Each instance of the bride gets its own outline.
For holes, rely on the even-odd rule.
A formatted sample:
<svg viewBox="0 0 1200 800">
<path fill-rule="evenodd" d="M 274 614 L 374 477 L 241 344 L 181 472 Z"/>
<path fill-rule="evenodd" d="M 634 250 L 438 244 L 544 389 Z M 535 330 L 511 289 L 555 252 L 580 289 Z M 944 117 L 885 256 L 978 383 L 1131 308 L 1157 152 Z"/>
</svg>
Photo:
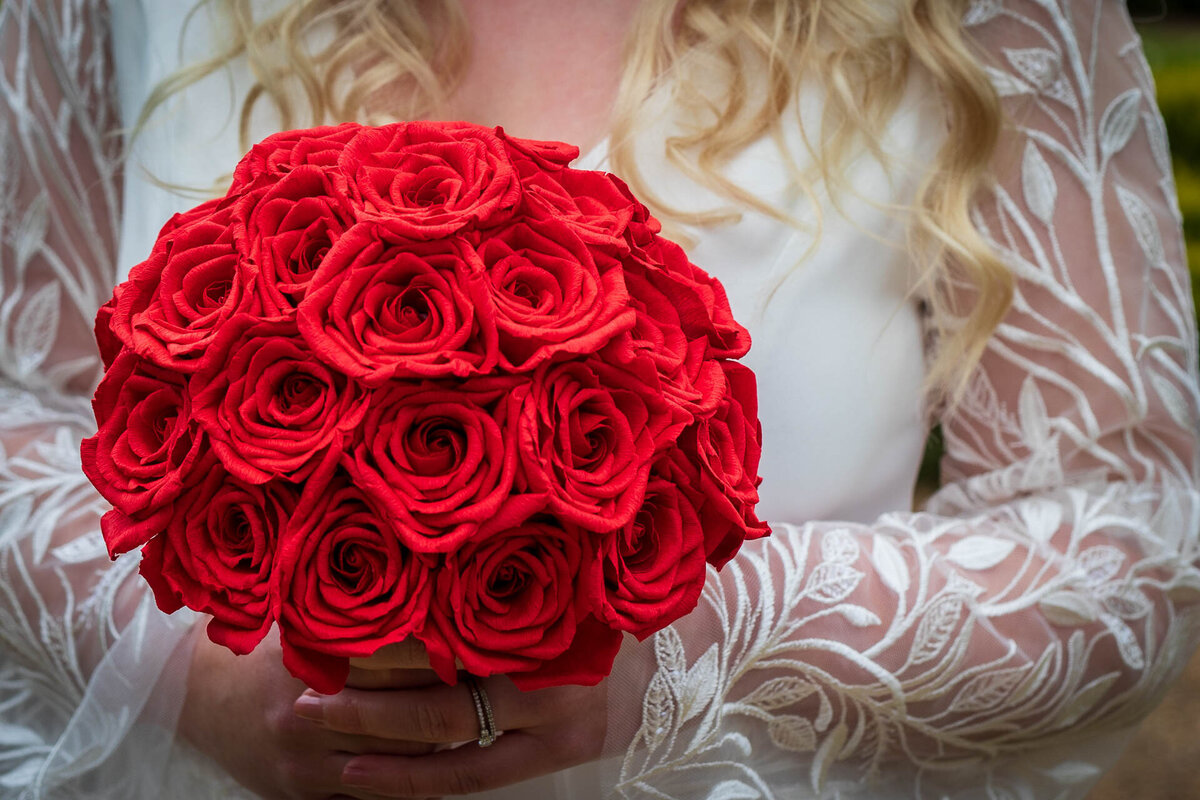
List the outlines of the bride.
<svg viewBox="0 0 1200 800">
<path fill-rule="evenodd" d="M 59 0 L 5 0 L 0 18 L 0 798 L 379 798 L 481 793 L 490 798 L 1081 798 L 1187 660 L 1199 619 L 1196 335 L 1165 137 L 1140 47 L 1122 5 L 1110 0 L 608 0 L 428 0 Z M 321 698 L 289 677 L 269 643 L 243 658 L 210 644 L 194 614 L 161 615 L 137 574 L 137 553 L 109 562 L 97 526 L 105 507 L 79 470 L 79 441 L 95 427 L 87 404 L 100 370 L 90 327 L 97 308 L 150 247 L 159 224 L 220 186 L 248 144 L 275 130 L 350 119 L 377 123 L 403 118 L 463 119 L 584 147 L 576 167 L 610 169 L 628 180 L 695 262 L 720 278 L 755 343 L 747 362 L 758 373 L 763 444 L 760 514 L 775 530 L 710 578 L 696 611 L 644 642 L 627 641 L 606 683 L 521 694 L 502 676 L 479 682 L 503 735 L 488 748 L 470 689 L 427 685 L 420 651 L 395 650 L 357 668 L 345 693 Z M 910 498 L 930 424 L 945 435 L 940 488 L 918 512 Z"/>
</svg>

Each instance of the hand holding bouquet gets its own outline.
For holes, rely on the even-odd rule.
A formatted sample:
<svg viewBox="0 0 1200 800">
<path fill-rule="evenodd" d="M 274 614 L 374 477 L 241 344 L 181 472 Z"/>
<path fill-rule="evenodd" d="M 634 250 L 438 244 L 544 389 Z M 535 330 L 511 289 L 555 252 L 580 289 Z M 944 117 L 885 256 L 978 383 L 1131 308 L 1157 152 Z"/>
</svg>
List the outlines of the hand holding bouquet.
<svg viewBox="0 0 1200 800">
<path fill-rule="evenodd" d="M 211 639 L 244 654 L 278 624 L 287 668 L 319 692 L 336 692 L 345 682 L 349 661 L 411 636 L 423 643 L 440 678 L 453 684 L 459 664 L 472 675 L 508 674 L 521 688 L 597 682 L 609 672 L 624 631 L 645 638 L 695 607 L 709 564 L 723 565 L 743 541 L 768 532 L 755 515 L 759 440 L 754 375 L 736 361 L 750 346 L 718 283 L 689 262 L 622 182 L 611 175 L 568 167 L 578 150 L 462 123 L 404 123 L 375 128 L 352 124 L 278 134 L 257 145 L 238 165 L 229 194 L 174 217 L 97 318 L 96 332 L 107 370 L 94 401 L 99 430 L 83 444 L 84 471 L 114 508 L 102 520 L 111 556 L 142 547 L 142 572 L 164 612 L 187 606 L 211 615 Z"/>
</svg>

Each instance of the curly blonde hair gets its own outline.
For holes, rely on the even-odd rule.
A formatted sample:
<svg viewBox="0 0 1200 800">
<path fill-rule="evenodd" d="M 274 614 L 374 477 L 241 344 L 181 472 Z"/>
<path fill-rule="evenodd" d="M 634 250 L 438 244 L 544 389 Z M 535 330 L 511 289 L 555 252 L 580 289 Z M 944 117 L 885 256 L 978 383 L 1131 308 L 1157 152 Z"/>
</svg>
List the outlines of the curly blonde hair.
<svg viewBox="0 0 1200 800">
<path fill-rule="evenodd" d="M 842 171 L 851 155 L 865 148 L 883 160 L 882 136 L 915 67 L 923 70 L 942 95 L 948 135 L 910 207 L 909 247 L 921 273 L 916 288 L 929 308 L 937 347 L 925 377 L 931 408 L 959 397 L 991 334 L 1012 301 L 1013 277 L 970 222 L 970 202 L 987 177 L 1002 120 L 999 101 L 960 26 L 967 0 L 804 0 L 644 0 L 632 22 L 609 135 L 611 165 L 666 224 L 719 225 L 750 209 L 795 225 L 788 216 L 722 176 L 722 168 L 747 145 L 765 136 L 780 137 L 802 81 L 818 80 L 825 93 L 823 118 L 815 136 L 804 137 L 816 169 L 805 172 L 790 164 L 797 185 L 811 196 L 819 183 L 833 196 L 847 190 Z M 253 113 L 260 102 L 269 102 L 284 129 L 349 120 L 372 124 L 427 117 L 454 91 L 470 58 L 466 18 L 457 0 L 293 0 L 262 19 L 254 14 L 255 0 L 200 0 L 192 13 L 211 4 L 231 23 L 226 48 L 211 59 L 182 70 L 155 88 L 143 109 L 139 128 L 166 98 L 241 57 L 247 61 L 257 81 L 240 108 L 240 133 L 247 148 Z M 667 140 L 665 157 L 683 172 L 729 201 L 728 208 L 688 214 L 664 204 L 645 182 L 632 149 L 641 108 L 663 80 L 670 80 L 673 102 L 701 110 L 694 130 Z M 702 85 L 694 76 L 717 77 L 724 90 L 715 105 L 710 85 Z M 673 69 L 685 59 L 701 69 Z"/>
</svg>

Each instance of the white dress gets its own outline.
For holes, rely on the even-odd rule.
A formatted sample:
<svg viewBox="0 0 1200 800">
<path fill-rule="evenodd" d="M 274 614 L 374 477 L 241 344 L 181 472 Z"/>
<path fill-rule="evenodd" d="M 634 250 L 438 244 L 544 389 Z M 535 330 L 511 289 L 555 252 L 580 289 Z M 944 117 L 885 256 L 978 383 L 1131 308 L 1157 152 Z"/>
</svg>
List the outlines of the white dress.
<svg viewBox="0 0 1200 800">
<path fill-rule="evenodd" d="M 488 797 L 661 798 L 1080 798 L 1187 661 L 1200 620 L 1197 345 L 1165 137 L 1146 65 L 1122 4 L 1111 0 L 975 0 L 965 21 L 1012 116 L 995 187 L 978 200 L 977 223 L 1005 256 L 1018 281 L 1014 306 L 992 339 L 961 406 L 940 420 L 946 440 L 942 487 L 921 512 L 911 511 L 911 493 L 926 431 L 920 391 L 928 341 L 904 246 L 905 214 L 882 206 L 907 203 L 945 134 L 936 99 L 918 75 L 887 130 L 888 166 L 862 156 L 851 165 L 852 198 L 807 197 L 790 186 L 775 142 L 756 142 L 730 166 L 728 177 L 800 218 L 797 228 L 748 212 L 738 224 L 690 232 L 692 259 L 719 277 L 755 342 L 747 363 L 758 372 L 764 446 L 760 513 L 775 529 L 710 579 L 697 612 L 621 655 L 612 679 L 607 760 Z M 173 738 L 194 617 L 158 613 L 136 573 L 136 553 L 109 564 L 96 522 L 106 508 L 79 470 L 79 441 L 95 428 L 88 401 L 100 368 L 90 331 L 94 314 L 172 212 L 196 203 L 150 180 L 207 188 L 239 158 L 234 113 L 249 80 L 238 66 L 167 102 L 124 165 L 115 131 L 133 122 L 150 86 L 180 65 L 179 29 L 190 0 L 5 0 L 0 15 L 0 798 L 216 798 L 244 796 L 220 771 Z M 652 156 L 674 123 L 666 107 L 648 115 L 640 146 L 652 184 L 669 202 L 700 209 L 717 201 Z M 202 13 L 189 31 L 181 60 L 203 57 L 213 49 L 211 21 Z M 821 111 L 820 88 L 809 86 L 796 99 L 800 118 L 814 125 Z M 581 158 L 580 167 L 603 167 L 604 146 Z M 805 164 L 797 126 L 783 144 Z"/>
</svg>

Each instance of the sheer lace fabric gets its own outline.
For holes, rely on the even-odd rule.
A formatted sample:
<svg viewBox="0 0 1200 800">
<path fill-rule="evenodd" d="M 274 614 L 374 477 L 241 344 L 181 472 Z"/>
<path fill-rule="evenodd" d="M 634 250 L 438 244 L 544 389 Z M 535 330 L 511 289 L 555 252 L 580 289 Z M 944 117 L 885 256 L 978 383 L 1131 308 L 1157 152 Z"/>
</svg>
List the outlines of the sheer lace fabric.
<svg viewBox="0 0 1200 800">
<path fill-rule="evenodd" d="M 633 743 L 621 760 L 618 793 L 626 797 L 1080 797 L 1112 756 L 1111 744 L 1150 707 L 1191 650 L 1197 625 L 1196 350 L 1165 137 L 1138 42 L 1118 4 L 977 1 L 965 20 L 991 61 L 989 71 L 1017 127 L 1006 139 L 995 188 L 979 201 L 976 219 L 1019 278 L 1014 308 L 995 335 L 964 403 L 942 421 L 946 442 L 942 487 L 923 513 L 886 513 L 869 526 L 797 520 L 742 554 L 722 575 L 712 575 L 701 610 L 626 657 L 654 663 Z"/>
<path fill-rule="evenodd" d="M 695 233 L 692 257 L 726 281 L 736 312 L 752 329 L 764 416 L 763 510 L 777 531 L 711 578 L 697 613 L 646 642 L 627 646 L 614 673 L 608 762 L 538 782 L 548 796 L 656 798 L 1080 797 L 1184 662 L 1196 638 L 1199 593 L 1196 341 L 1165 138 L 1136 38 L 1117 2 L 979 0 L 965 19 L 1012 114 L 991 192 L 980 199 L 976 218 L 1019 278 L 1015 306 L 993 338 L 964 403 L 942 421 L 947 443 L 942 488 L 920 514 L 905 510 L 923 439 L 921 316 L 908 291 L 902 219 L 877 205 L 906 201 L 942 135 L 934 100 L 916 79 L 888 134 L 897 164 L 855 163 L 859 201 L 817 209 L 782 181 L 775 142 L 757 142 L 731 168 L 731 177 L 809 220 L 822 216 L 821 238 L 750 214 L 738 225 Z M 99 370 L 90 332 L 93 313 L 170 213 L 194 201 L 169 195 L 119 160 L 118 128 L 135 114 L 149 84 L 176 68 L 179 22 L 190 1 L 8 0 L 0 6 L 0 512 L 0 797 L 233 797 L 227 777 L 171 743 L 192 618 L 163 618 L 147 600 L 132 557 L 108 563 L 96 524 L 104 507 L 78 469 L 78 442 L 93 426 L 87 400 Z M 167 182 L 210 186 L 237 157 L 233 128 L 202 129 L 246 87 L 237 70 L 180 103 L 146 136 L 136 162 Z M 666 170 L 655 188 L 686 203 L 708 198 Z M 802 120 L 820 111 L 816 89 L 798 100 Z M 133 43 L 149 40 L 140 57 L 109 42 Z M 205 52 L 203 25 L 186 49 Z M 645 135 L 660 144 L 671 120 Z"/>
<path fill-rule="evenodd" d="M 101 367 L 89 332 L 96 307 L 108 297 L 116 278 L 115 251 L 121 205 L 118 124 L 113 94 L 104 4 L 74 1 L 61 3 L 7 3 L 0 7 L 0 163 L 0 455 L 0 763 L 0 793 L 4 796 L 153 796 L 171 741 L 153 732 L 174 728 L 178 669 L 166 676 L 156 699 L 150 695 L 188 625 L 158 614 L 136 575 L 137 557 L 109 564 L 97 524 L 105 506 L 79 470 L 78 442 L 94 428 L 88 401 Z M 147 769 L 141 773 L 128 767 L 144 753 Z"/>
</svg>

